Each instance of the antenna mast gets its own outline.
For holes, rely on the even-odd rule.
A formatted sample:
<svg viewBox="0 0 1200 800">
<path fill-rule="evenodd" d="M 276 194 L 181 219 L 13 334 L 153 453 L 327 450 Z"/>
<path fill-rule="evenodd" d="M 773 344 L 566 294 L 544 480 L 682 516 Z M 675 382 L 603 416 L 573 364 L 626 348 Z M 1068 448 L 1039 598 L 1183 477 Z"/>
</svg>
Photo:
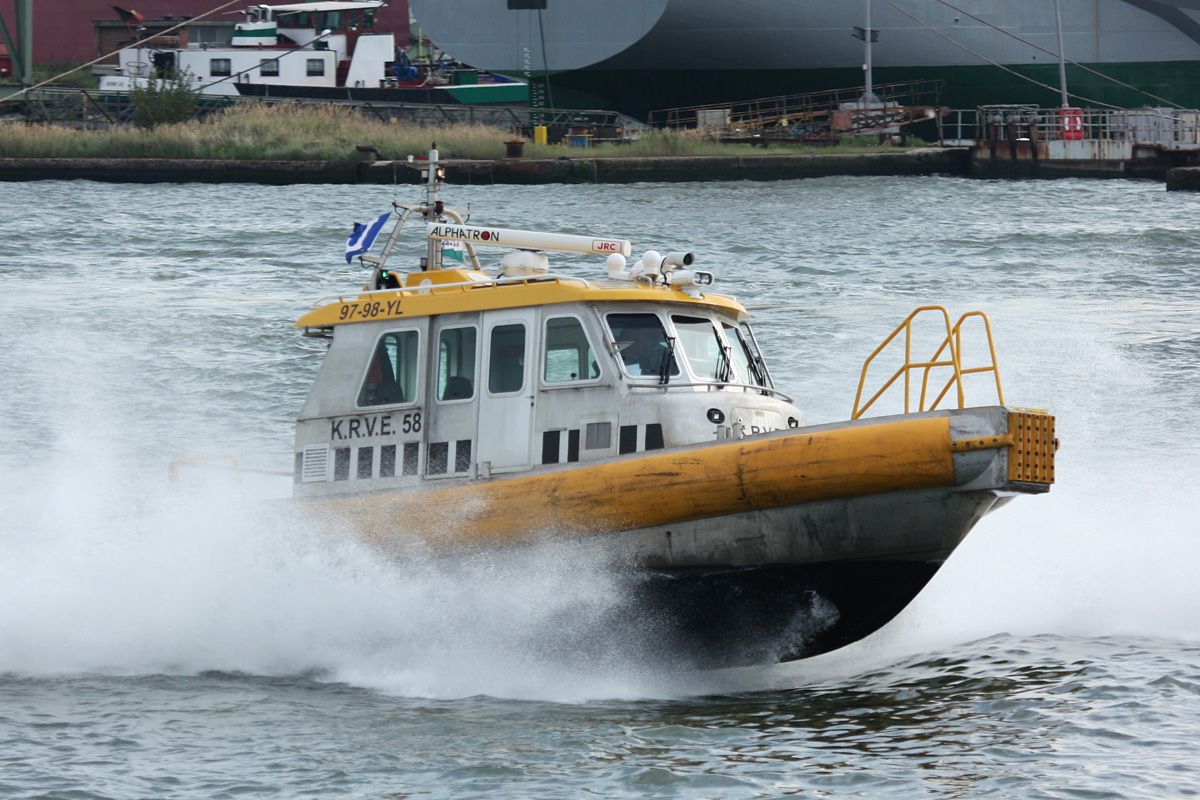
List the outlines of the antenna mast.
<svg viewBox="0 0 1200 800">
<path fill-rule="evenodd" d="M 439 154 L 435 143 L 432 143 L 428 156 L 425 189 L 425 203 L 422 212 L 426 224 L 440 221 L 444 207 L 442 202 L 439 198 L 439 192 L 443 170 L 438 166 Z M 423 270 L 437 270 L 442 268 L 442 259 L 441 242 L 427 237 L 427 255 L 423 266 Z"/>
</svg>

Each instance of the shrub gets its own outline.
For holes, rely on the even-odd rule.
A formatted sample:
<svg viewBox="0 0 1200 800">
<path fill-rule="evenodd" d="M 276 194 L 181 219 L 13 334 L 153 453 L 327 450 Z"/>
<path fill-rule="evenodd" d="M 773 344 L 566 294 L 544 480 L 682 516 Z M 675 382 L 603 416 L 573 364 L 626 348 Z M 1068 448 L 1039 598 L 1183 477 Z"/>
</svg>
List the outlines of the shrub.
<svg viewBox="0 0 1200 800">
<path fill-rule="evenodd" d="M 133 105 L 133 122 L 137 127 L 147 129 L 154 128 L 160 125 L 186 122 L 194 116 L 197 110 L 199 91 L 193 88 L 189 72 L 173 72 L 161 80 L 148 79 L 143 87 L 137 87 L 130 91 L 130 98 Z"/>
</svg>

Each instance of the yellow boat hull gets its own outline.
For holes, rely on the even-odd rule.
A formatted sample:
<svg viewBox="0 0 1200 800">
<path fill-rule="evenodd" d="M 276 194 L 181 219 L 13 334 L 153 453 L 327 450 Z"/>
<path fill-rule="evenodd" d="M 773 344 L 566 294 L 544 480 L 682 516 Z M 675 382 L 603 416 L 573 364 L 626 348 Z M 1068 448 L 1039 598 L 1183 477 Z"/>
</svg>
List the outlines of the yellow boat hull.
<svg viewBox="0 0 1200 800">
<path fill-rule="evenodd" d="M 653 626 L 657 645 L 691 653 L 697 663 L 721 665 L 812 656 L 865 637 L 892 619 L 920 590 L 980 518 L 1014 494 L 1046 491 L 1050 485 L 1011 471 L 1036 460 L 1042 473 L 1052 475 L 1052 426 L 1040 426 L 1038 441 L 1014 440 L 1027 413 L 994 406 L 852 422 L 562 466 L 487 480 L 467 480 L 437 488 L 312 499 L 304 502 L 385 546 L 416 539 L 445 554 L 516 545 L 547 537 L 564 538 L 601 548 L 615 563 L 638 568 L 640 576 L 629 602 L 641 610 L 628 616 Z"/>
</svg>

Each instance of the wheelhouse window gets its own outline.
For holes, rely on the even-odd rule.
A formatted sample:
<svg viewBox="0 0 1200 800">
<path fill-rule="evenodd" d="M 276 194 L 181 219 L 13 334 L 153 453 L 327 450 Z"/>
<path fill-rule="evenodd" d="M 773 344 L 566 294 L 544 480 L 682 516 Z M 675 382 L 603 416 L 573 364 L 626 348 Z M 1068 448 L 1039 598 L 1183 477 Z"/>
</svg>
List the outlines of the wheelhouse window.
<svg viewBox="0 0 1200 800">
<path fill-rule="evenodd" d="M 439 336 L 439 352 L 437 397 L 439 401 L 470 400 L 474 395 L 476 364 L 476 329 L 472 326 L 443 329 Z"/>
<path fill-rule="evenodd" d="M 489 392 L 493 394 L 504 394 L 518 392 L 523 388 L 525 367 L 524 363 L 525 351 L 525 328 L 524 324 L 497 325 L 491 332 L 488 385 Z"/>
<path fill-rule="evenodd" d="M 546 383 L 565 383 L 591 380 L 599 377 L 600 372 L 594 351 L 579 319 L 575 317 L 557 317 L 546 320 L 545 355 L 543 376 Z"/>
<path fill-rule="evenodd" d="M 222 26 L 210 27 L 202 23 L 187 26 L 187 37 L 189 45 L 230 46 L 232 38 L 232 28 Z"/>
<path fill-rule="evenodd" d="M 417 399 L 417 381 L 419 357 L 419 334 L 415 330 L 387 332 L 378 341 L 358 397 L 358 406 L 375 406 L 408 403 Z"/>
<path fill-rule="evenodd" d="M 738 371 L 746 383 L 759 386 L 768 386 L 767 382 L 740 329 L 732 324 L 722 323 L 723 330 L 730 347 L 733 359 Z"/>
<path fill-rule="evenodd" d="M 729 380 L 730 368 L 723 345 L 712 322 L 707 318 L 676 315 L 672 315 L 672 321 L 685 354 L 695 376 L 701 380 L 725 382 Z"/>
<path fill-rule="evenodd" d="M 306 75 L 310 77 L 319 77 L 325 75 L 325 61 L 322 59 L 306 59 Z"/>
<path fill-rule="evenodd" d="M 608 325 L 626 371 L 633 377 L 653 377 L 676 376 L 681 373 L 673 351 L 673 345 L 657 315 L 642 313 L 614 314 L 607 315 Z"/>
<path fill-rule="evenodd" d="M 260 62 L 260 75 L 266 77 L 270 77 L 279 76 L 280 72 L 279 59 L 262 59 Z"/>
<path fill-rule="evenodd" d="M 212 58 L 210 61 L 210 76 L 215 77 L 227 77 L 231 75 L 232 71 L 231 59 L 223 58 Z"/>
</svg>

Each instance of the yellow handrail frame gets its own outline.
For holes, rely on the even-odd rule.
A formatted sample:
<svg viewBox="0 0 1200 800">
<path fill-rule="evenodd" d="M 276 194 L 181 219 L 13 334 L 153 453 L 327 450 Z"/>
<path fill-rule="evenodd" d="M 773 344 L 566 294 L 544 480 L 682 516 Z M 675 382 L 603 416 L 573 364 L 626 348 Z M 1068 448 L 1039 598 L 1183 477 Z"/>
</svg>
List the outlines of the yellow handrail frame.
<svg viewBox="0 0 1200 800">
<path fill-rule="evenodd" d="M 937 409 L 953 386 L 959 409 L 967 405 L 962 376 L 989 372 L 994 375 L 998 404 L 1004 405 L 1002 386 L 990 321 L 983 311 L 977 310 L 964 313 L 952 325 L 950 315 L 944 306 L 930 305 L 920 307 L 911 312 L 867 358 L 863 363 L 851 418 L 859 420 L 903 375 L 904 381 L 904 413 L 912 413 L 912 370 L 923 370 L 919 400 L 915 410 L 919 412 Z M 904 336 L 904 362 L 878 390 L 864 403 L 862 399 L 869 369 L 872 363 L 902 332 Z M 924 361 L 913 361 L 913 323 L 923 315 L 940 316 L 945 330 L 945 336 L 931 358 Z M 963 325 L 973 317 L 982 320 L 991 362 L 984 365 L 963 367 L 962 360 Z M 933 400 L 927 404 L 930 374 L 937 367 L 949 367 L 952 374 Z"/>
</svg>

